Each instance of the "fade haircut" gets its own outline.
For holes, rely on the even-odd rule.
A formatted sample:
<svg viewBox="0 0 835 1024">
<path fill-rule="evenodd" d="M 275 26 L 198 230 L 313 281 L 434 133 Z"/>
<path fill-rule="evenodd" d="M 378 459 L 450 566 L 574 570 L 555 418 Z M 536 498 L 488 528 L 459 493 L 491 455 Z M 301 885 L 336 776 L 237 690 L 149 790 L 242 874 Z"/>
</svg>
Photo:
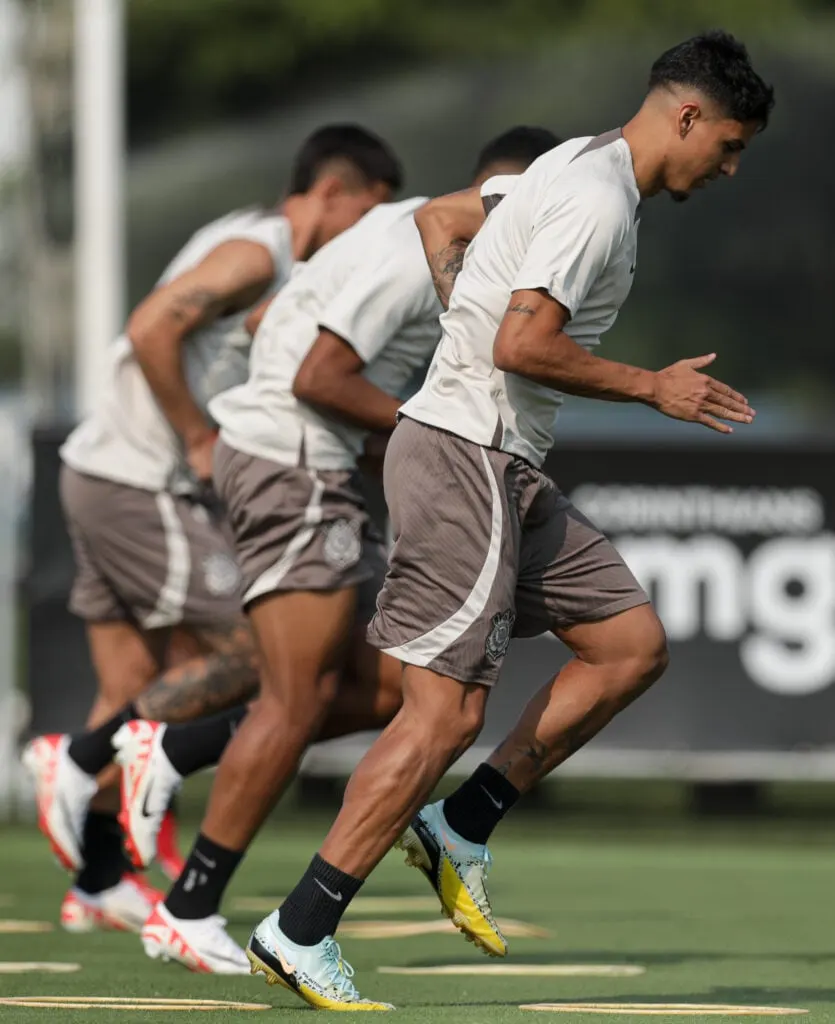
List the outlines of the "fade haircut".
<svg viewBox="0 0 835 1024">
<path fill-rule="evenodd" d="M 377 135 L 357 125 L 351 124 L 336 124 L 322 127 L 309 136 L 302 145 L 294 160 L 289 189 L 290 195 L 307 192 L 322 172 L 330 164 L 346 166 L 355 172 L 365 187 L 378 183 L 386 183 L 394 191 L 399 190 L 404 182 L 401 164 L 389 146 Z"/>
<path fill-rule="evenodd" d="M 526 167 L 546 152 L 561 144 L 562 140 L 546 128 L 531 126 L 515 126 L 486 144 L 479 155 L 473 177 L 477 177 L 494 163 L 508 161 L 518 162 Z"/>
<path fill-rule="evenodd" d="M 649 90 L 678 85 L 693 87 L 718 104 L 728 118 L 742 123 L 757 122 L 762 130 L 766 127 L 774 104 L 774 91 L 753 69 L 746 47 L 731 35 L 723 31 L 711 31 L 693 37 L 668 50 L 657 59 L 652 67 L 649 80 Z"/>
</svg>

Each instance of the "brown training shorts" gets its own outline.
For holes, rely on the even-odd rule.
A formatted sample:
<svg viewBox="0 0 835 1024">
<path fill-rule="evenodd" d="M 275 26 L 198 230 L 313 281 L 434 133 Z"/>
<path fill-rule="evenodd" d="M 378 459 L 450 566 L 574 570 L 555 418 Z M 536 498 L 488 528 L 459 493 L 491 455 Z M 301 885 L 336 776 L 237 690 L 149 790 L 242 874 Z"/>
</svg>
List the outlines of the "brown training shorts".
<svg viewBox="0 0 835 1024">
<path fill-rule="evenodd" d="M 495 683 L 512 636 L 529 637 L 581 623 L 599 621 L 650 600 L 613 546 L 566 498 L 549 477 L 521 459 L 403 417 L 388 446 L 383 476 L 394 539 L 388 571 L 368 633 L 370 644 L 406 663 L 422 666 L 457 680 L 488 684 Z"/>
<path fill-rule="evenodd" d="M 369 519 L 355 471 L 318 471 L 279 463 L 241 452 L 220 440 L 215 447 L 214 480 L 216 489 L 225 506 L 243 579 L 243 600 L 245 605 L 270 593 L 331 590 L 359 586 L 359 611 L 366 621 L 370 616 L 385 572 L 385 550 Z"/>
<path fill-rule="evenodd" d="M 65 465 L 61 468 L 60 495 L 74 551 L 76 574 L 70 597 L 70 610 L 88 622 L 130 620 L 148 631 L 180 624 L 207 627 L 234 622 L 241 614 L 240 575 L 232 550 L 218 520 L 204 505 L 164 492 L 151 492 L 79 473 Z"/>
</svg>

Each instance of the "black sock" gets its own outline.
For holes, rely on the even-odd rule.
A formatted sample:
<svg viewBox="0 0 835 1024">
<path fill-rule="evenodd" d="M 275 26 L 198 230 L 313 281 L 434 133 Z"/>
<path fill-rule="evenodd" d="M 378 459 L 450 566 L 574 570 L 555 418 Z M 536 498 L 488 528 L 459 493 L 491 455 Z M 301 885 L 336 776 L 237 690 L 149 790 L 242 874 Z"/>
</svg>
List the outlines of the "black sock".
<svg viewBox="0 0 835 1024">
<path fill-rule="evenodd" d="M 96 775 L 112 762 L 114 753 L 111 743 L 112 738 L 123 724 L 142 717 L 133 703 L 130 703 L 112 718 L 98 727 L 72 737 L 68 749 L 69 756 L 81 769 L 91 775 Z"/>
<path fill-rule="evenodd" d="M 347 874 L 324 860 L 316 854 L 300 882 L 280 907 L 280 928 L 290 941 L 303 946 L 316 945 L 326 937 L 334 935 L 345 910 L 362 885 L 364 881 Z"/>
<path fill-rule="evenodd" d="M 473 843 L 486 844 L 492 832 L 507 812 L 518 800 L 520 793 L 501 773 L 487 763 L 482 763 L 466 781 L 449 797 L 443 801 L 443 813 L 450 827 L 465 839 Z"/>
<path fill-rule="evenodd" d="M 132 870 L 123 849 L 123 835 L 115 815 L 93 811 L 89 811 L 84 826 L 82 848 L 84 866 L 76 877 L 75 886 L 87 894 L 95 895 L 118 884 L 124 874 Z"/>
<path fill-rule="evenodd" d="M 183 870 L 166 899 L 165 906 L 174 917 L 186 920 L 202 919 L 217 913 L 224 892 L 244 853 L 230 850 L 213 842 L 200 833 L 197 838 Z"/>
<path fill-rule="evenodd" d="M 185 777 L 201 769 L 216 765 L 237 726 L 247 713 L 245 705 L 209 717 L 178 725 L 169 725 L 166 729 L 161 742 L 162 749 L 177 772 Z"/>
</svg>

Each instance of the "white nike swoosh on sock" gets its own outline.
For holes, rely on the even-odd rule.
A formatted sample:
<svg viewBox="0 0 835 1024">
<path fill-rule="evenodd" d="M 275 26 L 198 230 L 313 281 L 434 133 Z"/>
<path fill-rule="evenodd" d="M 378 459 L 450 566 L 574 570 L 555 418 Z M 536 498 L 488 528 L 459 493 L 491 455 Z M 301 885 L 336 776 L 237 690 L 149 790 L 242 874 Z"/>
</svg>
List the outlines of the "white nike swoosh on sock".
<svg viewBox="0 0 835 1024">
<path fill-rule="evenodd" d="M 494 805 L 498 810 L 503 810 L 503 801 L 497 801 L 489 791 L 482 785 L 480 787 Z"/>
<path fill-rule="evenodd" d="M 335 893 L 330 890 L 321 883 L 318 879 L 314 878 L 314 882 L 328 895 L 337 902 L 341 902 L 343 900 L 343 896 L 341 892 Z"/>
</svg>

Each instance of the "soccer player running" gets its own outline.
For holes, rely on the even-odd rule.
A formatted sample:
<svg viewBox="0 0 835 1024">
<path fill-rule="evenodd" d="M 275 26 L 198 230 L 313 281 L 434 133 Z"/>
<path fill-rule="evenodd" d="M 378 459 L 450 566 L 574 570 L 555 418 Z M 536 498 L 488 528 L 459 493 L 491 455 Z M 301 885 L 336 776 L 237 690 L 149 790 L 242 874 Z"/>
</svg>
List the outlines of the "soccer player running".
<svg viewBox="0 0 835 1024">
<path fill-rule="evenodd" d="M 368 646 L 364 632 L 385 572 L 385 551 L 371 528 L 356 478 L 357 461 L 369 431 L 391 432 L 401 403 L 398 396 L 432 355 L 440 337 L 439 306 L 413 215 L 425 198 L 379 206 L 355 226 L 318 252 L 270 305 L 254 339 L 249 382 L 217 397 L 209 408 L 222 430 L 215 457 L 215 486 L 225 504 L 243 578 L 243 600 L 262 655 L 261 691 L 222 755 L 201 829 L 181 876 L 142 929 L 142 941 L 149 957 L 175 959 L 200 972 L 236 973 L 250 970 L 246 956 L 227 934 L 218 912 L 223 893 L 250 842 L 295 772 L 306 748 L 333 719 L 334 700 L 344 687 L 364 693 L 365 714 L 335 723 L 342 733 L 386 725 L 399 707 L 401 665 Z M 359 1002 L 333 943 L 321 973 L 302 983 L 303 996 L 319 1007 Z M 167 784 L 161 758 L 140 755 L 123 765 L 135 780 L 135 806 L 148 785 Z M 538 131 L 532 152 L 514 163 L 518 172 L 558 140 Z M 514 155 L 520 142 L 512 136 L 506 142 Z"/>
<path fill-rule="evenodd" d="M 768 121 L 774 93 L 752 69 L 745 47 L 724 33 L 709 33 L 675 46 L 653 64 L 647 98 L 628 125 L 596 138 L 573 139 L 539 159 L 493 211 L 469 249 L 442 322 L 443 337 L 422 390 L 404 406 L 385 459 L 385 491 L 395 533 L 388 574 L 368 636 L 375 647 L 404 663 L 402 709 L 358 766 L 349 782 L 340 814 L 308 870 L 280 908 L 256 927 L 248 947 L 284 984 L 297 989 L 332 968 L 333 935 L 354 894 L 398 838 L 427 874 L 456 925 L 488 951 L 502 956 L 507 948 L 494 920 L 484 884 L 489 858 L 485 844 L 492 829 L 518 797 L 570 755 L 662 674 L 668 660 L 664 631 L 645 594 L 613 547 L 541 471 L 562 393 L 607 400 L 642 402 L 666 415 L 725 432 L 755 416 L 744 397 L 703 372 L 714 356 L 685 359 L 656 373 L 604 359 L 594 353 L 602 333 L 611 327 L 632 285 L 641 203 L 664 190 L 680 201 L 718 176 L 736 174 L 742 152 Z M 574 659 L 530 701 L 515 728 L 490 759 L 448 800 L 416 813 L 446 770 L 472 743 L 482 727 L 485 705 L 512 636 L 532 636 L 550 630 L 574 652 Z"/>
<path fill-rule="evenodd" d="M 156 288 L 133 310 L 124 333 L 112 346 L 106 384 L 97 408 L 71 435 L 62 448 L 61 498 L 74 549 L 77 573 L 69 606 L 85 623 L 99 691 L 84 734 L 43 736 L 27 746 L 23 760 L 35 780 L 40 825 L 62 865 L 78 874 L 62 908 L 62 924 L 71 931 L 87 931 L 100 924 L 139 930 L 158 896 L 126 873 L 121 834 L 115 816 L 119 800 L 116 771 L 96 778 L 112 761 L 111 738 L 124 722 L 142 716 L 184 718 L 237 703 L 254 693 L 258 680 L 252 638 L 240 608 L 240 575 L 210 492 L 212 454 L 217 434 L 205 404 L 217 392 L 246 379 L 250 336 L 245 327 L 260 303 L 287 283 L 295 261 L 306 258 L 399 188 L 402 170 L 386 143 L 367 131 L 350 124 L 320 128 L 304 142 L 294 162 L 288 196 L 276 209 L 238 211 L 207 225 L 195 234 L 165 270 Z"/>
</svg>

